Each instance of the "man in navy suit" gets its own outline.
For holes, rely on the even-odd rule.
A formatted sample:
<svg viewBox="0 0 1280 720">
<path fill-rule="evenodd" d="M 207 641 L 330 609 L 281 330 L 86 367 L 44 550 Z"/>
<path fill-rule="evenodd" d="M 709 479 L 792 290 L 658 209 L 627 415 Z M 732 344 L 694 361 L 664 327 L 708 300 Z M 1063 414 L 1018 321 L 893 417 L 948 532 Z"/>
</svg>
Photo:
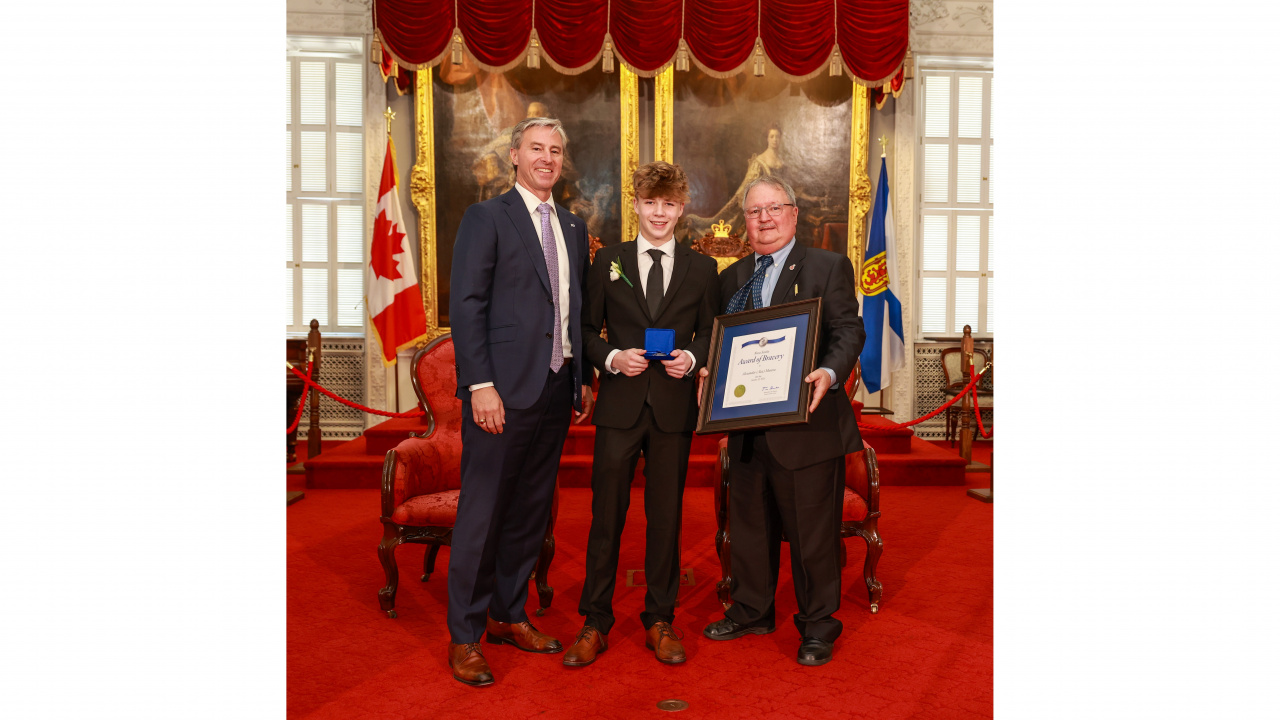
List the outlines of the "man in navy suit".
<svg viewBox="0 0 1280 720">
<path fill-rule="evenodd" d="M 779 569 L 781 535 L 788 538 L 798 610 L 793 619 L 802 639 L 796 659 L 802 665 L 820 665 L 832 660 L 834 644 L 843 626 L 833 615 L 840 603 L 839 530 L 843 499 L 845 455 L 864 449 L 851 404 L 843 388 L 863 348 L 865 333 L 858 310 L 853 266 L 846 256 L 798 244 L 794 235 L 798 218 L 795 194 L 787 182 L 764 175 L 748 184 L 741 200 L 752 252 L 720 274 L 722 300 L 728 313 L 818 297 L 823 299 L 815 370 L 803 379 L 812 385 L 809 422 L 728 434 L 729 524 L 731 530 L 732 604 L 722 619 L 705 626 L 704 635 L 713 640 L 732 640 L 748 634 L 765 634 L 775 631 L 774 599 Z"/>
<path fill-rule="evenodd" d="M 532 627 L 524 610 L 529 580 L 547 527 L 560 457 L 573 409 L 578 424 L 588 418 L 593 403 L 590 366 L 585 362 L 581 332 L 582 290 L 589 261 L 586 222 L 551 201 L 551 189 L 560 177 L 568 139 L 559 120 L 536 116 L 519 122 L 512 131 L 509 157 L 516 170 L 516 187 L 500 196 L 468 207 L 457 233 L 451 277 L 451 319 L 459 397 L 463 402 L 461 486 L 448 570 L 449 663 L 455 678 L 468 685 L 490 685 L 494 678 L 478 644 L 486 630 L 490 644 L 511 644 L 528 652 L 553 653 L 562 650 L 562 644 Z"/>
</svg>

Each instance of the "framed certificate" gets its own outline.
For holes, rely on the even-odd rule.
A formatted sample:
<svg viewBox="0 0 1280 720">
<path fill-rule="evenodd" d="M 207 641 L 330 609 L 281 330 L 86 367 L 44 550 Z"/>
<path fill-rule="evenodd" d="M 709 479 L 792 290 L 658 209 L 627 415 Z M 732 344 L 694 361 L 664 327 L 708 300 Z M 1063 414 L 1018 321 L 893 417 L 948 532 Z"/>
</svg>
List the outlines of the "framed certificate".
<svg viewBox="0 0 1280 720">
<path fill-rule="evenodd" d="M 803 380 L 814 369 L 821 313 L 821 297 L 715 317 L 708 361 L 709 376 L 703 387 L 696 433 L 715 433 L 808 422 L 811 386 Z"/>
</svg>

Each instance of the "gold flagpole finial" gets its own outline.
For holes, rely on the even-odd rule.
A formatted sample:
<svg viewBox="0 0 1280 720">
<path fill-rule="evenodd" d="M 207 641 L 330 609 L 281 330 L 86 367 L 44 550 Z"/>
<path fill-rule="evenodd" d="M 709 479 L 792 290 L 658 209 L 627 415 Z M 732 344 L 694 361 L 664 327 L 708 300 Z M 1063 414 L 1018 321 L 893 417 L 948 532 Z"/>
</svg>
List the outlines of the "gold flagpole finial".
<svg viewBox="0 0 1280 720">
<path fill-rule="evenodd" d="M 395 113 L 388 106 L 383 114 L 386 120 L 386 128 L 389 136 L 391 132 L 391 123 L 395 118 Z"/>
<path fill-rule="evenodd" d="M 882 158 L 887 156 L 887 135 L 882 135 L 879 141 L 882 147 Z"/>
</svg>

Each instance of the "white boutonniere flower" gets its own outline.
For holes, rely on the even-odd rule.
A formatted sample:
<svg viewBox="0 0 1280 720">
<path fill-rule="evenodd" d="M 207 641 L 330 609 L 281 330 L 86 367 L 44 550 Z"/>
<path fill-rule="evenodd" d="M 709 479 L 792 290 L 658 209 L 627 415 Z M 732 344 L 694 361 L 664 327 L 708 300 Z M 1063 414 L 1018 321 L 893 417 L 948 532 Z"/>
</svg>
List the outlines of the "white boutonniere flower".
<svg viewBox="0 0 1280 720">
<path fill-rule="evenodd" d="M 616 281 L 620 278 L 626 282 L 630 287 L 634 287 L 631 281 L 626 276 L 620 264 L 620 259 L 616 258 L 611 262 L 609 276 L 611 281 Z"/>
</svg>

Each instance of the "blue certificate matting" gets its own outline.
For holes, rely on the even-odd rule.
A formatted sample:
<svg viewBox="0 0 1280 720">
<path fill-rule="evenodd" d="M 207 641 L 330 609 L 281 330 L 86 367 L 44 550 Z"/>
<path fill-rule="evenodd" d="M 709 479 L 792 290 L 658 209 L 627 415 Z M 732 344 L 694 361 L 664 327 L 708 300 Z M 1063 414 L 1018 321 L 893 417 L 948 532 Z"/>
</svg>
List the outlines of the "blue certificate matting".
<svg viewBox="0 0 1280 720">
<path fill-rule="evenodd" d="M 727 327 L 723 329 L 717 373 L 717 384 L 713 391 L 710 417 L 712 421 L 794 412 L 799 408 L 800 389 L 804 376 L 804 356 L 808 349 L 804 345 L 810 317 L 807 311 L 799 314 Z M 783 401 L 725 408 L 723 402 L 731 353 L 726 350 L 732 347 L 737 337 L 782 329 L 797 328 L 797 342 L 794 348 L 795 357 L 792 366 L 790 385 L 795 394 Z"/>
</svg>

